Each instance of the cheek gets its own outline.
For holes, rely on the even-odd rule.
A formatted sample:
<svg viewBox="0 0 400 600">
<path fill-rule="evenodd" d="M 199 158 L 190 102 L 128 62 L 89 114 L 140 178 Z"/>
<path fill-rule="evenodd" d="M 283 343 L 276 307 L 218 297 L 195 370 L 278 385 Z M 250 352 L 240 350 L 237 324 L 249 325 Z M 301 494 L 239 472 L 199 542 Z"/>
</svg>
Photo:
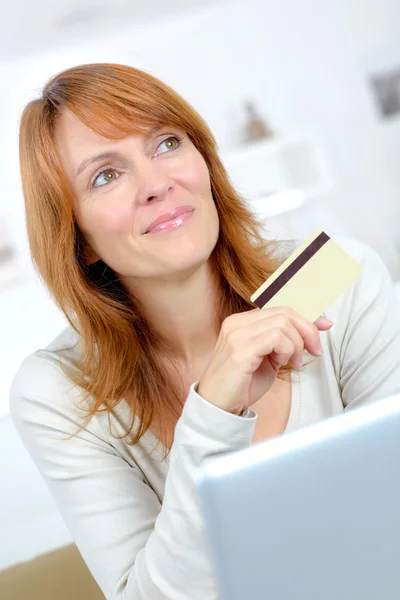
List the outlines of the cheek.
<svg viewBox="0 0 400 600">
<path fill-rule="evenodd" d="M 85 227 L 95 239 L 98 234 L 107 235 L 115 235 L 126 232 L 129 229 L 132 216 L 127 209 L 126 203 L 110 202 L 103 202 L 99 201 L 89 210 L 85 216 Z"/>
<path fill-rule="evenodd" d="M 182 176 L 182 181 L 187 189 L 193 192 L 202 194 L 210 192 L 210 182 L 208 169 L 204 161 L 195 156 L 190 165 L 187 165 Z"/>
</svg>

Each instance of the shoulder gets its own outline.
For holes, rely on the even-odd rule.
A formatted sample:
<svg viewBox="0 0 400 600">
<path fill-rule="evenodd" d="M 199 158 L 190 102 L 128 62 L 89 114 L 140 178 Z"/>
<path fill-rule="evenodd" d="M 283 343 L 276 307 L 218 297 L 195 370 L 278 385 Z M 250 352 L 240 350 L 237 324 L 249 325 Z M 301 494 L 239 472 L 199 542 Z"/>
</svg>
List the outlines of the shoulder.
<svg viewBox="0 0 400 600">
<path fill-rule="evenodd" d="M 79 338 L 76 333 L 71 327 L 67 327 L 43 349 L 38 349 L 24 359 L 13 378 L 9 395 L 9 404 L 11 416 L 17 428 L 25 423 L 33 422 L 37 420 L 49 422 L 55 427 L 63 421 L 68 420 L 73 425 L 79 427 L 82 423 L 82 419 L 86 413 L 79 404 L 82 399 L 81 391 L 62 370 L 62 363 L 72 365 L 71 360 L 79 351 Z"/>
<path fill-rule="evenodd" d="M 340 235 L 336 235 L 332 239 L 337 242 L 340 246 L 361 264 L 369 269 L 374 268 L 381 272 L 387 270 L 386 266 L 378 252 L 373 249 L 370 245 L 356 238 Z"/>
<path fill-rule="evenodd" d="M 397 300 L 393 281 L 386 265 L 377 251 L 367 244 L 355 238 L 344 236 L 336 236 L 332 238 L 352 257 L 361 265 L 362 270 L 360 275 L 338 299 L 327 312 L 336 317 L 342 319 L 352 311 L 352 313 L 365 311 L 382 312 L 387 304 Z"/>
<path fill-rule="evenodd" d="M 49 382 L 61 384 L 66 378 L 62 370 L 62 364 L 72 364 L 71 360 L 78 355 L 80 342 L 79 337 L 70 325 L 63 330 L 45 347 L 37 350 L 29 355 L 24 359 L 14 377 L 11 388 L 13 393 L 17 390 L 38 389 L 38 387 L 45 387 Z"/>
<path fill-rule="evenodd" d="M 371 377 L 381 361 L 389 365 L 389 354 L 398 354 L 400 350 L 400 305 L 392 278 L 386 265 L 378 252 L 365 243 L 349 237 L 338 236 L 334 239 L 341 247 L 361 265 L 362 269 L 360 274 L 351 284 L 323 314 L 335 323 L 329 333 L 343 365 L 345 360 L 350 368 L 359 369 L 362 364 L 369 360 L 370 366 L 369 370 Z M 392 371 L 398 373 L 398 364 Z"/>
<path fill-rule="evenodd" d="M 338 299 L 326 310 L 325 315 L 334 322 L 333 326 L 327 333 L 331 343 L 331 355 L 341 392 L 342 402 L 345 407 L 354 406 L 398 392 L 400 377 L 400 305 L 393 281 L 386 265 L 378 253 L 368 245 L 357 240 L 338 236 L 336 242 L 355 259 L 362 267 L 361 273 Z"/>
</svg>

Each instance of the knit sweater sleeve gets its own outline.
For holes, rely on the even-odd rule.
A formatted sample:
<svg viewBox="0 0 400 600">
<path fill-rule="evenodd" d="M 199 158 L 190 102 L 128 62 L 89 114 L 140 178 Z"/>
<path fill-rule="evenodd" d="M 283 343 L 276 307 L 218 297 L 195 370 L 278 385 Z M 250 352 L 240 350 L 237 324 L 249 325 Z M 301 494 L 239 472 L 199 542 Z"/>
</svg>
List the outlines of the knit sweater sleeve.
<svg viewBox="0 0 400 600">
<path fill-rule="evenodd" d="M 193 382 L 176 428 L 162 504 L 147 482 L 141 468 L 130 465 L 105 435 L 94 417 L 82 431 L 73 436 L 83 421 L 76 405 L 81 393 L 53 363 L 36 353 L 25 360 L 13 381 L 10 400 L 12 418 L 27 449 L 50 490 L 82 556 L 107 599 L 118 600 L 215 600 L 219 597 L 207 546 L 203 534 L 203 522 L 196 494 L 195 475 L 196 467 L 208 456 L 249 446 L 253 437 L 257 415 L 253 410 L 246 418 L 231 414 L 216 407 L 197 394 L 198 382 Z"/>
</svg>

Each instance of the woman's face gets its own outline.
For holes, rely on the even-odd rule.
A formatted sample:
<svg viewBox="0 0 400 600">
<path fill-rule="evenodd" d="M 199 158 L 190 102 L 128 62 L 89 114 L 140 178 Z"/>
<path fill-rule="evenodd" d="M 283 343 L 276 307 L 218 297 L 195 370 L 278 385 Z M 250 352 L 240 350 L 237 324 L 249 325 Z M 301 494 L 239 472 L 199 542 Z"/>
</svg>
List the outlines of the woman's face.
<svg viewBox="0 0 400 600">
<path fill-rule="evenodd" d="M 135 134 L 120 140 L 110 140 L 97 135 L 80 121 L 69 111 L 65 110 L 57 121 L 55 131 L 57 151 L 64 169 L 75 191 L 74 210 L 77 222 L 88 243 L 88 263 L 101 258 L 123 280 L 132 282 L 136 278 L 180 279 L 187 272 L 207 260 L 215 246 L 219 231 L 219 221 L 211 191 L 208 169 L 202 156 L 183 131 L 170 127 L 146 134 Z M 187 207 L 179 220 L 149 232 L 149 227 L 155 219 L 179 207 Z M 103 156 L 92 160 L 95 155 Z"/>
</svg>

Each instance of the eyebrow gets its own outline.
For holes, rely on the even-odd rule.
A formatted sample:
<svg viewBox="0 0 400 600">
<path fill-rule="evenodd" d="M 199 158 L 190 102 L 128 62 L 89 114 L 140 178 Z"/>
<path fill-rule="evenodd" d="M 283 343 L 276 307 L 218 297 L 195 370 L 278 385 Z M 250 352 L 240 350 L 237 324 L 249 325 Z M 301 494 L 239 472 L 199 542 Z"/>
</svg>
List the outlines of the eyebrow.
<svg viewBox="0 0 400 600">
<path fill-rule="evenodd" d="M 91 164 L 101 161 L 105 159 L 110 159 L 119 160 L 123 159 L 123 155 L 118 151 L 105 151 L 105 152 L 88 157 L 83 160 L 80 164 L 76 173 L 77 177 Z M 148 138 L 156 134 L 160 130 L 164 129 L 164 126 L 155 126 L 157 127 L 150 128 L 148 132 Z"/>
<path fill-rule="evenodd" d="M 77 171 L 76 175 L 77 177 L 91 164 L 101 161 L 105 159 L 114 159 L 114 160 L 122 158 L 122 154 L 117 151 L 107 151 L 102 153 L 87 157 L 81 163 Z"/>
</svg>

